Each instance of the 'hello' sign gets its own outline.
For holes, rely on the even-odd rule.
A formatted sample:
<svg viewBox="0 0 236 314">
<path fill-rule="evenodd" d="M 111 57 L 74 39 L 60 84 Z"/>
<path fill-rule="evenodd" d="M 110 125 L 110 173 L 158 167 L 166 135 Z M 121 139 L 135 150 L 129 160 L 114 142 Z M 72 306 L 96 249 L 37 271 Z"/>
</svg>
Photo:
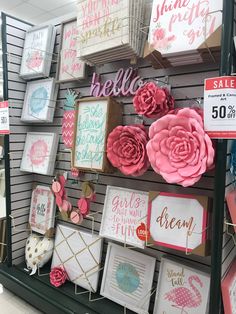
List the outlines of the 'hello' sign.
<svg viewBox="0 0 236 314">
<path fill-rule="evenodd" d="M 90 95 L 96 97 L 119 96 L 131 96 L 135 94 L 138 89 L 143 83 L 141 77 L 137 75 L 137 70 L 136 70 L 131 67 L 130 67 L 126 70 L 122 69 L 124 68 L 119 69 L 116 75 L 114 80 L 107 80 L 103 85 L 101 82 L 101 78 L 99 74 L 94 73 L 92 78 L 92 82 L 90 90 Z"/>
</svg>

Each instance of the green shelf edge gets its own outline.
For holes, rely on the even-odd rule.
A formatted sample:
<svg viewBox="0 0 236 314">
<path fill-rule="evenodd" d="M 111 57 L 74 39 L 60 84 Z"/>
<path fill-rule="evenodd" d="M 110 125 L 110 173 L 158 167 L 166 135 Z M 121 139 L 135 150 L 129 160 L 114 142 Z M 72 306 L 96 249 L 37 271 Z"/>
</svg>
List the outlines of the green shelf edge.
<svg viewBox="0 0 236 314">
<path fill-rule="evenodd" d="M 34 306 L 44 313 L 55 314 L 120 314 L 124 314 L 124 308 L 121 306 L 107 299 L 103 299 L 95 302 L 89 302 L 88 294 L 74 295 L 74 284 L 68 283 L 59 288 L 56 288 L 50 285 L 49 280 L 49 276 L 31 276 L 23 271 L 23 267 L 20 268 L 16 266 L 9 267 L 5 264 L 0 264 L 0 282 L 3 286 Z M 78 292 L 85 290 L 78 288 Z M 94 298 L 100 297 L 99 295 L 95 295 Z M 134 312 L 127 310 L 129 314 Z"/>
</svg>

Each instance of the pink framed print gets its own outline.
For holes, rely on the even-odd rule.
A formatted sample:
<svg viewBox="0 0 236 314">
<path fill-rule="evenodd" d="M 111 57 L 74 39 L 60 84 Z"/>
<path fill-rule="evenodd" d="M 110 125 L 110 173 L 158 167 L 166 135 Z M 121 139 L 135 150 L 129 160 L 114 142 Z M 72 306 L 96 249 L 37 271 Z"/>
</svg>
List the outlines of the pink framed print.
<svg viewBox="0 0 236 314">
<path fill-rule="evenodd" d="M 232 222 L 233 225 L 234 223 L 234 229 L 236 233 L 236 210 L 235 212 L 236 204 L 236 191 L 235 189 L 231 191 L 226 194 L 226 200 L 228 208 Z"/>
<path fill-rule="evenodd" d="M 148 228 L 150 232 L 151 242 L 153 242 L 157 245 L 177 250 L 183 251 L 187 253 L 192 252 L 198 248 L 198 255 L 205 256 L 205 247 L 207 240 L 207 225 L 209 205 L 210 201 L 208 197 L 204 196 L 188 195 L 175 194 L 162 192 L 149 192 L 148 223 Z"/>
<path fill-rule="evenodd" d="M 54 194 L 53 193 L 49 187 L 45 186 L 38 185 L 33 191 L 32 194 L 30 211 L 29 222 L 32 231 L 34 231 L 44 235 L 50 229 L 54 227 L 55 219 L 55 212 L 56 210 Z"/>
<path fill-rule="evenodd" d="M 222 286 L 222 293 L 224 308 L 224 313 L 227 314 L 232 314 L 236 313 L 236 260 L 234 260 L 228 272 L 222 281 L 221 288 Z"/>
</svg>

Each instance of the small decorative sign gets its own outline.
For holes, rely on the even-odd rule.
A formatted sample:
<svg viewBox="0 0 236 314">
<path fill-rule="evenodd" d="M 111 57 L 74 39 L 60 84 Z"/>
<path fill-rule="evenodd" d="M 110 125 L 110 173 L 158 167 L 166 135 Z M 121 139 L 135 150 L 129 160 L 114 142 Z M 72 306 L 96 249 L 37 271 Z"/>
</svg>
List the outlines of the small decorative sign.
<svg viewBox="0 0 236 314">
<path fill-rule="evenodd" d="M 57 73 L 57 77 L 58 81 L 62 82 L 73 81 L 79 79 L 83 79 L 85 76 L 85 64 L 77 58 L 76 46 L 78 34 L 76 18 L 62 23 L 61 28 L 61 40 L 59 58 Z"/>
<path fill-rule="evenodd" d="M 120 246 L 109 242 L 106 257 L 100 293 L 104 296 L 125 307 L 137 313 L 141 314 L 148 313 L 149 304 L 150 300 L 152 285 L 156 259 L 146 255 Z"/>
<path fill-rule="evenodd" d="M 236 77 L 228 76 L 218 77 L 207 79 L 205 80 L 204 97 L 204 127 L 206 131 L 211 138 L 228 139 L 236 138 Z"/>
<path fill-rule="evenodd" d="M 186 52 L 193 52 L 200 48 L 207 48 L 205 41 L 211 47 L 216 47 L 220 45 L 220 35 L 216 34 L 222 23 L 222 12 L 223 0 L 217 0 L 200 1 L 192 0 L 177 0 L 173 1 L 165 0 L 154 0 L 153 2 L 149 32 L 149 42 L 153 48 L 160 52 L 164 56 L 179 54 Z"/>
<path fill-rule="evenodd" d="M 9 118 L 9 105 L 8 101 L 2 101 L 4 102 L 0 102 L 0 134 L 8 134 L 10 133 Z"/>
<path fill-rule="evenodd" d="M 137 229 L 142 222 L 145 226 L 147 220 L 148 200 L 148 193 L 146 192 L 122 188 L 120 187 L 107 186 L 106 195 L 105 199 L 102 219 L 100 231 L 101 236 L 142 248 L 144 248 L 145 240 L 140 237 L 141 233 L 139 229 L 137 234 Z"/>
<path fill-rule="evenodd" d="M 149 227 L 151 237 L 155 244 L 178 250 L 191 252 L 198 247 L 205 244 L 206 240 L 207 217 L 208 203 L 209 202 L 208 197 L 202 196 L 186 195 L 182 195 L 160 192 L 149 192 L 149 199 L 148 222 L 148 229 Z"/>
<path fill-rule="evenodd" d="M 48 230 L 54 227 L 55 217 L 55 209 L 56 211 L 54 195 L 49 187 L 43 186 L 38 185 L 33 191 L 32 194 L 30 211 L 29 222 L 32 230 L 39 233 L 44 235 Z"/>
<path fill-rule="evenodd" d="M 136 92 L 141 85 L 143 85 L 143 82 L 140 76 L 137 75 L 137 70 L 136 70 L 131 67 L 125 70 L 123 68 L 119 69 L 115 77 L 114 81 L 112 80 L 108 80 L 103 84 L 99 81 L 101 81 L 101 77 L 95 73 L 93 73 L 92 82 L 90 90 L 90 95 L 95 97 L 120 96 L 130 96 L 135 95 Z"/>
<path fill-rule="evenodd" d="M 115 127 L 121 123 L 121 105 L 111 98 L 103 98 L 86 98 L 77 101 L 77 105 L 75 129 L 74 135 L 73 152 L 72 161 L 73 159 L 73 167 L 83 170 L 92 171 L 109 172 L 113 170 L 112 166 L 109 163 L 106 154 L 106 144 L 108 135 Z"/>
<path fill-rule="evenodd" d="M 208 305 L 210 286 L 210 275 L 192 267 L 183 264 L 177 261 L 163 257 L 161 260 L 161 265 L 159 273 L 158 284 L 155 305 L 153 314 L 161 314 L 159 313 L 174 314 L 186 313 L 197 314 L 208 314 Z"/>
<path fill-rule="evenodd" d="M 53 175 L 55 162 L 56 158 L 59 138 L 57 133 L 33 132 L 29 132 L 26 137 L 23 155 L 21 163 L 21 167 L 20 170 L 28 172 L 49 175 Z"/>
<path fill-rule="evenodd" d="M 223 280 L 221 285 L 222 287 L 222 293 L 224 308 L 224 313 L 227 314 L 232 314 L 236 313 L 236 261 L 234 260 L 229 270 Z"/>
<path fill-rule="evenodd" d="M 33 27 L 27 31 L 24 43 L 24 47 L 21 65 L 20 72 L 20 76 L 26 79 L 38 78 L 43 77 L 48 77 L 49 75 L 51 64 L 54 47 L 55 38 L 56 34 L 56 29 L 51 25 L 46 25 L 42 26 Z"/>
</svg>

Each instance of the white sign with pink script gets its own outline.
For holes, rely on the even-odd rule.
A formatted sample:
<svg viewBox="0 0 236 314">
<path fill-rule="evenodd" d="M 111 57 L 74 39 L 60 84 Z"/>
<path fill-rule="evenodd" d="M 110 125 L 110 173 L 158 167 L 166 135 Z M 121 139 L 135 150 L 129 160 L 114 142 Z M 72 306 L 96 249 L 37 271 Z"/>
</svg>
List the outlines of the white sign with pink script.
<svg viewBox="0 0 236 314">
<path fill-rule="evenodd" d="M 167 55 L 185 52 L 196 51 L 205 41 L 208 38 L 222 25 L 222 11 L 223 1 L 221 0 L 154 0 L 152 10 L 149 35 L 149 43 L 163 55 Z"/>
<path fill-rule="evenodd" d="M 77 55 L 76 49 L 78 32 L 77 27 L 77 20 L 76 19 L 66 22 L 62 23 L 61 47 L 59 64 L 57 77 L 59 81 L 71 81 L 79 79 L 83 79 L 85 76 L 85 64 L 77 58 L 76 53 Z"/>
<path fill-rule="evenodd" d="M 136 234 L 136 230 L 142 221 L 145 225 L 147 220 L 148 200 L 148 193 L 146 192 L 128 189 L 117 187 L 107 186 L 106 194 L 101 225 L 100 234 L 101 236 L 137 247 L 144 248 L 145 242 L 139 239 Z"/>
</svg>

